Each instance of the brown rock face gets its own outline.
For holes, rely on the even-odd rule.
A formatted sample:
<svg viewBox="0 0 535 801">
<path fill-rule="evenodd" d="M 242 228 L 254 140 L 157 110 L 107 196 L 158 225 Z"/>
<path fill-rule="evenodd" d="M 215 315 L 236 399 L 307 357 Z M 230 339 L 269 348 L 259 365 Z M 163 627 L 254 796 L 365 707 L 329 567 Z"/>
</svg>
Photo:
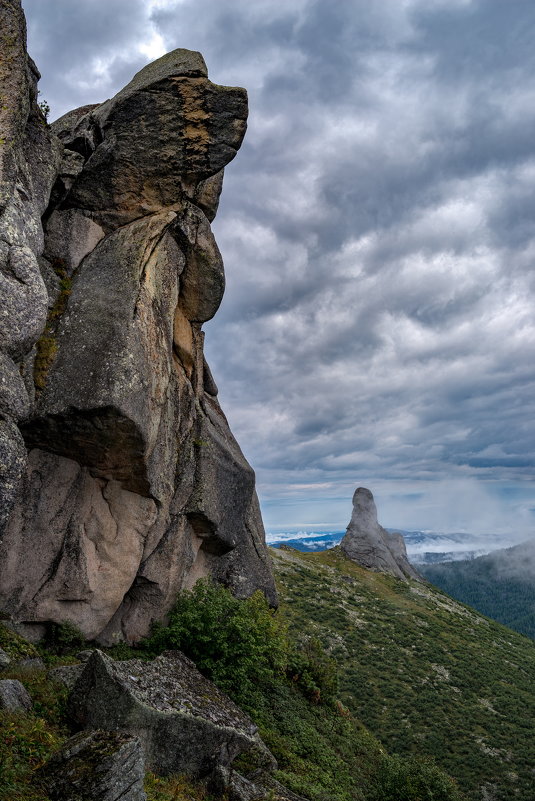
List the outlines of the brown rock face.
<svg viewBox="0 0 535 801">
<path fill-rule="evenodd" d="M 408 560 L 405 544 L 402 535 L 398 533 L 390 533 L 378 524 L 376 507 L 371 490 L 361 487 L 354 492 L 352 516 L 345 535 L 341 543 L 341 548 L 345 555 L 365 568 L 379 572 L 387 573 L 404 580 L 409 579 L 422 580 L 418 573 Z"/>
<path fill-rule="evenodd" d="M 27 127 L 34 89 L 28 78 L 9 88 L 12 111 L 4 126 L 18 126 L 11 157 L 2 163 L 0 234 L 0 290 L 7 287 L 8 301 L 0 310 L 10 309 L 10 332 L 0 344 L 0 424 L 0 492 L 5 524 L 0 545 L 0 609 L 38 635 L 47 622 L 72 621 L 88 637 L 107 643 L 120 639 L 133 641 L 147 633 L 153 620 L 164 618 L 179 590 L 208 574 L 230 586 L 238 596 L 247 596 L 259 588 L 276 601 L 252 472 L 233 437 L 217 400 L 217 389 L 203 356 L 203 323 L 216 313 L 224 291 L 224 267 L 209 225 L 216 213 L 224 166 L 235 156 L 245 132 L 247 111 L 246 91 L 211 84 L 201 54 L 178 49 L 143 69 L 114 99 L 68 113 L 49 129 L 40 117 L 38 135 L 28 141 Z M 1 4 L 0 16 L 22 25 L 19 3 Z M 33 180 L 25 199 L 16 188 L 17 168 Z M 23 47 L 19 69 L 29 69 Z"/>
</svg>

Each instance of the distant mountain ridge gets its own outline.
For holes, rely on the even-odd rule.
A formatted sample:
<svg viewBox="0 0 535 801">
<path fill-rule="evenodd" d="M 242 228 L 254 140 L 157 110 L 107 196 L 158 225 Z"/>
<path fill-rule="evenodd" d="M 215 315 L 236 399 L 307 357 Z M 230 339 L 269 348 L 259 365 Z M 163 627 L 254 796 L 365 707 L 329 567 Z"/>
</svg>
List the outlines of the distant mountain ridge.
<svg viewBox="0 0 535 801">
<path fill-rule="evenodd" d="M 413 565 L 430 564 L 440 562 L 474 559 L 499 548 L 501 535 L 490 535 L 484 539 L 470 534 L 457 532 L 451 533 L 402 529 L 385 527 L 387 532 L 403 534 L 409 559 Z M 294 532 L 273 532 L 267 535 L 268 544 L 275 549 L 285 545 L 306 553 L 318 552 L 334 547 L 340 543 L 346 531 L 307 531 L 302 530 Z"/>
</svg>

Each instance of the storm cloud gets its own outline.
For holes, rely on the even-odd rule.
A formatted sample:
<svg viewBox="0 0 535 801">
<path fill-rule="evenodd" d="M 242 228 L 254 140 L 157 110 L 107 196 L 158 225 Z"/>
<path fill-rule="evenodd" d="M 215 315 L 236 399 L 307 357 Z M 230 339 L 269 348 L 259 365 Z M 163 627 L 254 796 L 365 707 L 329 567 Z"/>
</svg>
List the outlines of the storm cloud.
<svg viewBox="0 0 535 801">
<path fill-rule="evenodd" d="M 25 0 L 30 50 L 43 75 L 41 91 L 56 117 L 71 107 L 109 98 L 146 62 L 178 46 L 202 51 L 214 82 L 247 87 L 251 110 L 247 138 L 236 160 L 227 168 L 221 206 L 214 228 L 226 264 L 227 290 L 219 315 L 207 325 L 206 350 L 232 428 L 256 472 L 267 523 L 347 523 L 351 496 L 357 484 L 372 488 L 385 526 L 529 532 L 533 529 L 535 438 L 534 422 L 535 258 L 535 8 L 531 0 L 373 0 L 336 1 L 158 0 Z"/>
</svg>

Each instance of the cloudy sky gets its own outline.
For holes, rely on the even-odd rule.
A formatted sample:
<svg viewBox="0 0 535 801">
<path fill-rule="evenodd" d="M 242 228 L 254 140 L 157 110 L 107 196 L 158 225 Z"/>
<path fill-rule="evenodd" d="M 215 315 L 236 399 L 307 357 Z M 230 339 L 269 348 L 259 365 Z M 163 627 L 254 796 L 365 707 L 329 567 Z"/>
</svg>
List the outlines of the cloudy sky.
<svg viewBox="0 0 535 801">
<path fill-rule="evenodd" d="M 70 108 L 111 97 L 143 64 L 178 46 L 202 51 L 214 82 L 248 88 L 251 116 L 245 144 L 227 171 L 220 210 L 214 229 L 227 266 L 227 293 L 216 319 L 207 325 L 207 355 L 220 389 L 220 399 L 244 452 L 256 470 L 266 527 L 337 528 L 348 524 L 354 487 L 364 485 L 374 491 L 383 525 L 449 531 L 502 532 L 513 540 L 535 531 L 535 226 L 535 2 L 528 0 L 249 0 L 22 0 L 28 19 L 29 50 L 42 72 L 41 90 L 55 118 Z"/>
</svg>

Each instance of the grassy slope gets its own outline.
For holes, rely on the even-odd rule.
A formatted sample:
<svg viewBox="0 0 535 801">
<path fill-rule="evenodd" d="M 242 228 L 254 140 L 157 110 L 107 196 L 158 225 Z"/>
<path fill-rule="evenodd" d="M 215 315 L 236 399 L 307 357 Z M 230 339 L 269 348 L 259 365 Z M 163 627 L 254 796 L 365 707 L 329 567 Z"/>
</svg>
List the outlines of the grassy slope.
<svg viewBox="0 0 535 801">
<path fill-rule="evenodd" d="M 339 704 L 326 705 L 309 702 L 294 682 L 281 679 L 252 696 L 253 705 L 248 710 L 258 724 L 263 738 L 277 758 L 280 767 L 274 776 L 288 787 L 314 801 L 393 801 L 389 785 L 396 784 L 398 801 L 456 801 L 458 796 L 446 777 L 438 776 L 432 768 L 390 758 L 376 739 Z M 70 734 L 65 712 L 66 688 L 48 678 L 44 669 L 16 667 L 0 674 L 1 678 L 15 678 L 25 685 L 35 705 L 30 713 L 11 713 L 0 710 L 0 801 L 50 801 L 39 770 Z M 216 801 L 200 783 L 178 776 L 162 779 L 147 773 L 146 782 L 147 801 Z M 0 642 L 13 657 L 37 655 L 33 648 L 3 627 L 0 622 Z M 73 656 L 57 657 L 42 648 L 41 654 L 51 665 L 77 661 Z M 138 653 L 124 646 L 112 649 L 114 656 L 128 658 Z M 252 767 L 245 756 L 237 767 L 246 773 Z M 278 797 L 276 790 L 267 795 L 275 801 Z M 429 785 L 432 789 L 430 793 L 424 791 Z"/>
<path fill-rule="evenodd" d="M 297 636 L 302 631 L 317 635 L 331 650 L 341 667 L 341 699 L 351 710 L 391 751 L 403 754 L 427 754 L 456 779 L 471 799 L 528 800 L 533 798 L 533 769 L 535 762 L 535 643 L 459 604 L 432 587 L 415 583 L 407 584 L 387 576 L 366 571 L 343 557 L 337 548 L 321 553 L 305 554 L 294 551 L 272 551 L 278 582 L 282 609 Z"/>
<path fill-rule="evenodd" d="M 431 582 L 456 599 L 473 607 L 484 614 L 535 640 L 535 582 L 533 577 L 534 559 L 534 546 L 525 544 L 471 560 L 420 566 L 421 571 Z M 531 565 L 531 571 L 526 569 L 526 565 Z"/>
</svg>

